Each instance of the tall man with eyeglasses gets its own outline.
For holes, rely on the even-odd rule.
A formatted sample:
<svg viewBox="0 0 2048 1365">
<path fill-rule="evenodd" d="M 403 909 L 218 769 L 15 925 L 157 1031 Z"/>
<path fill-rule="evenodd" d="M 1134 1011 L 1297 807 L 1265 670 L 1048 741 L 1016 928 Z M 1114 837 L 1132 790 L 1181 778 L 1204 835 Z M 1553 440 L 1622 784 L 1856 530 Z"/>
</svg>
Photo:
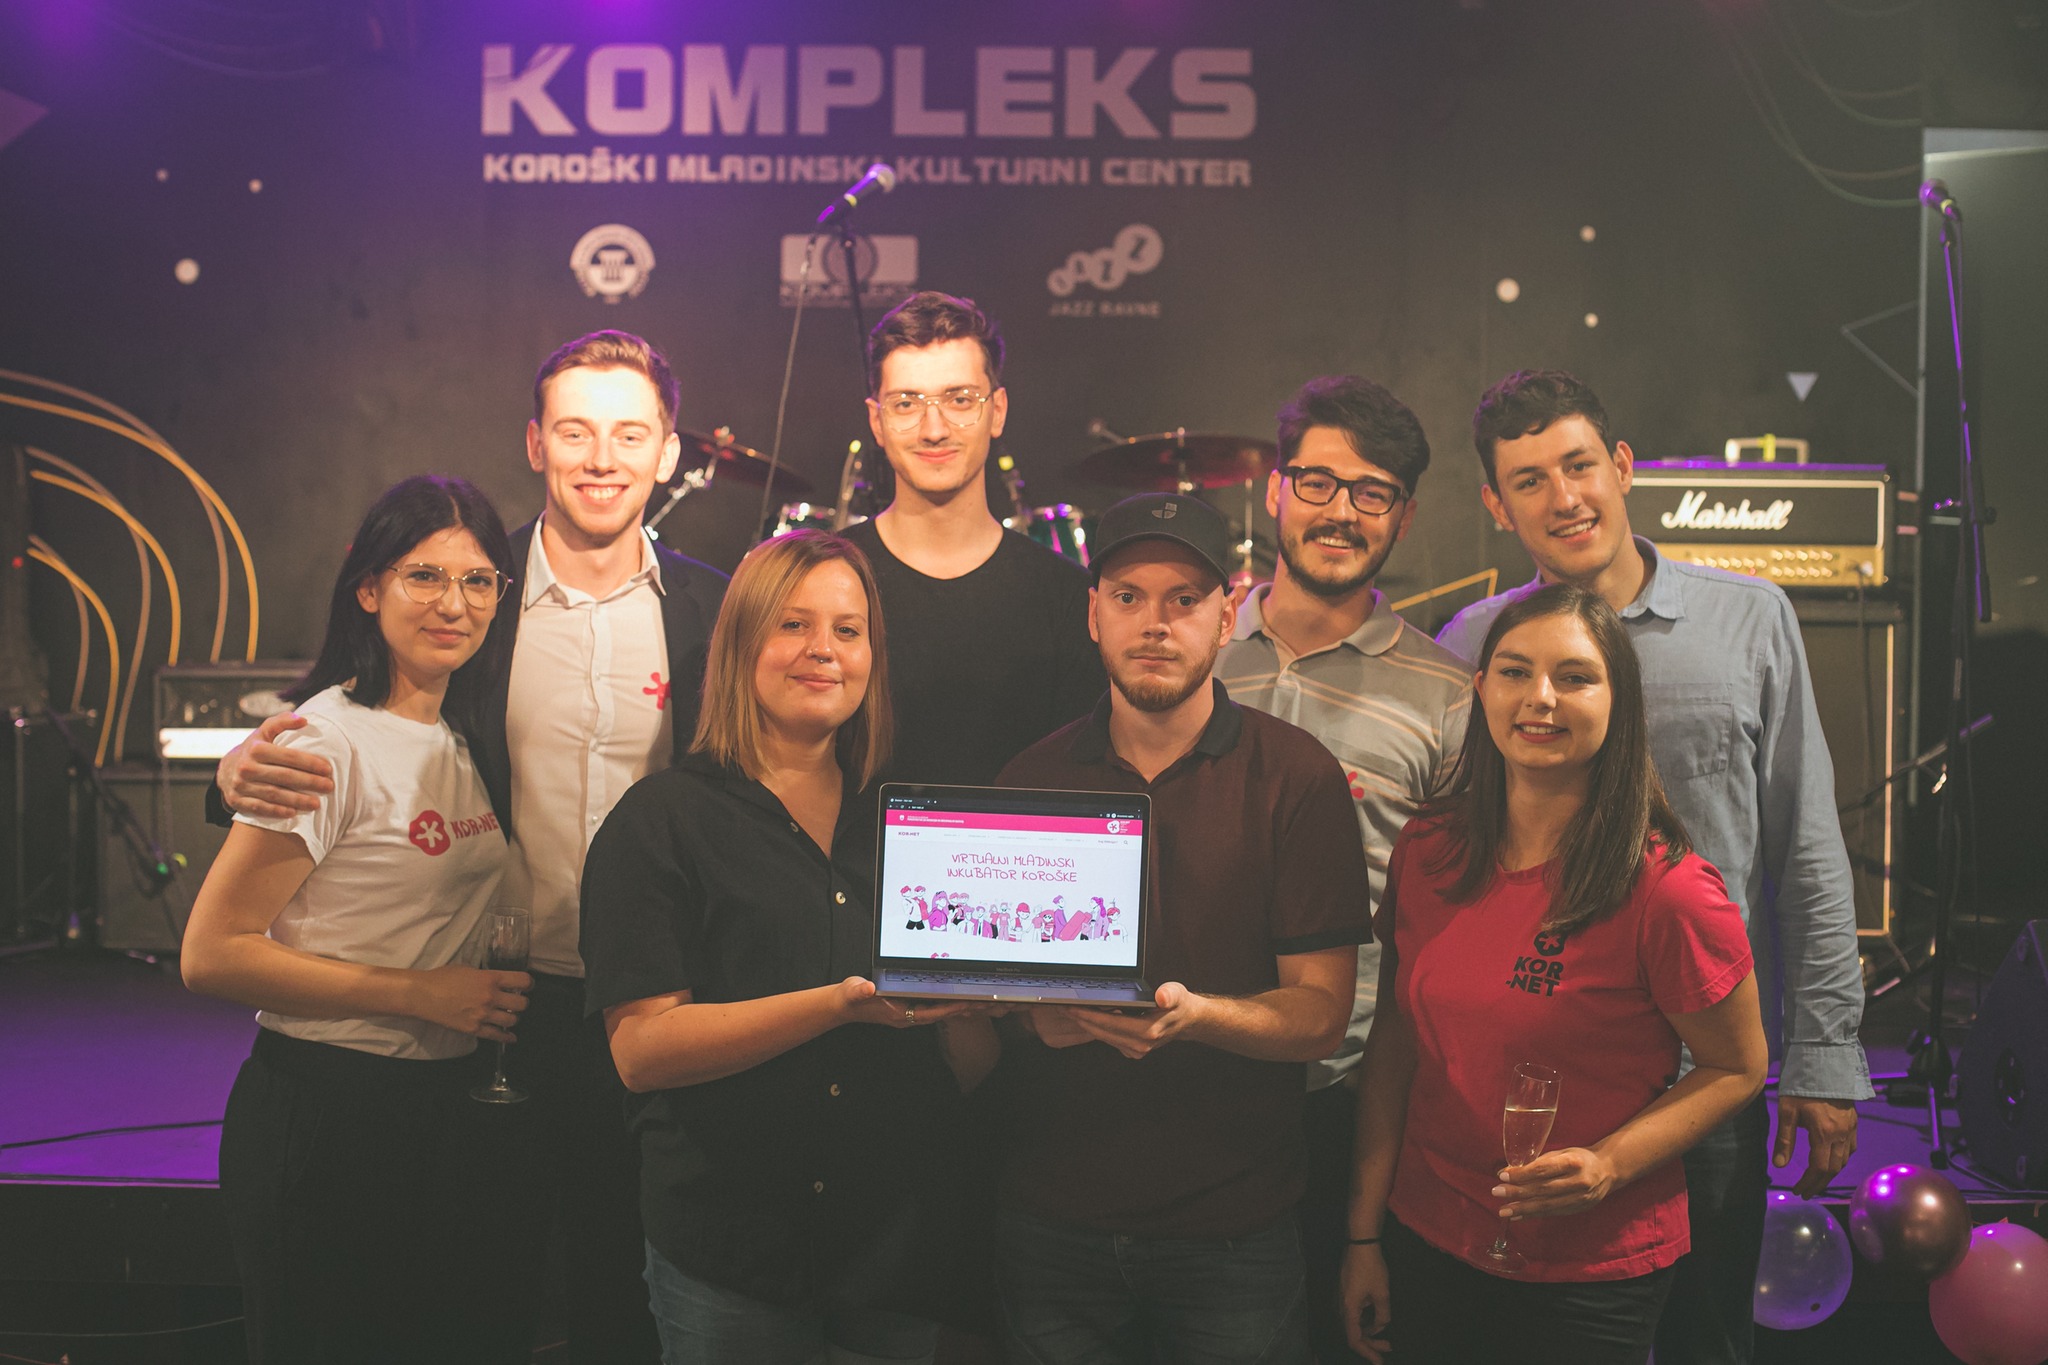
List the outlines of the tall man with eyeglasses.
<svg viewBox="0 0 2048 1365">
<path fill-rule="evenodd" d="M 534 1097 L 515 1115 L 530 1144 L 519 1160 L 528 1184 L 507 1189 L 507 1197 L 536 1200 L 529 1246 L 480 1248 L 530 1285 L 524 1301 L 537 1307 L 551 1221 L 564 1262 L 565 1361 L 605 1365 L 656 1361 L 659 1350 L 641 1276 L 645 1252 L 639 1221 L 637 1152 L 624 1123 L 624 1096 L 599 1019 L 585 1019 L 578 939 L 581 870 L 590 839 L 628 785 L 686 753 L 695 726 L 706 648 L 725 588 L 725 574 L 653 543 L 642 531 L 642 512 L 654 488 L 673 474 L 681 449 L 674 425 L 679 388 L 662 353 L 637 335 L 605 330 L 566 343 L 544 362 L 535 378 L 525 451 L 546 492 L 543 514 L 512 534 L 518 611 L 500 610 L 494 630 L 507 632 L 512 666 L 468 742 L 514 852 L 497 901 L 531 912 L 533 993 L 507 1057 L 511 1078 Z M 279 816 L 312 809 L 333 789 L 325 762 L 271 741 L 299 721 L 275 717 L 219 765 L 219 787 L 229 808 Z"/>
<path fill-rule="evenodd" d="M 1274 580 L 1249 594 L 1214 671 L 1234 698 L 1313 733 L 1343 764 L 1364 848 L 1371 897 L 1377 904 L 1395 836 L 1426 799 L 1442 789 L 1460 750 L 1471 701 L 1471 669 L 1395 613 L 1375 586 L 1376 577 L 1414 520 L 1416 489 L 1431 457 L 1428 441 L 1416 416 L 1384 387 L 1357 376 L 1313 378 L 1279 411 L 1279 463 L 1267 481 L 1266 506 L 1276 523 L 1279 554 Z M 1357 1104 L 1356 1071 L 1375 1009 L 1381 949 L 1370 942 L 1360 946 L 1346 1038 L 1334 1056 L 1308 1064 L 1305 1127 L 1308 1168 L 1301 1220 L 1311 1344 L 1320 1361 L 1352 1360 L 1336 1305 Z"/>
<path fill-rule="evenodd" d="M 879 516 L 846 531 L 873 564 L 883 606 L 897 732 L 892 776 L 920 782 L 986 784 L 1019 752 L 1054 729 L 1088 712 L 1107 687 L 1106 674 L 1086 628 L 1089 576 L 1084 568 L 1003 527 L 990 510 L 986 488 L 989 449 L 1006 422 L 1009 397 L 1002 385 L 1003 343 L 996 325 L 969 300 L 929 290 L 912 296 L 881 319 L 869 337 L 869 425 L 894 474 L 894 496 Z"/>
</svg>

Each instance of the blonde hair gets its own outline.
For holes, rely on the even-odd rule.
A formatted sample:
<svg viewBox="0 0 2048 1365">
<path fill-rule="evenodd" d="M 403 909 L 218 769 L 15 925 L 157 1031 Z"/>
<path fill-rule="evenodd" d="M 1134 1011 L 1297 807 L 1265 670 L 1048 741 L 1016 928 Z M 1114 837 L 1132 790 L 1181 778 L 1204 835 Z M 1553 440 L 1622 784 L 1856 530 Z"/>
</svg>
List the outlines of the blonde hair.
<svg viewBox="0 0 2048 1365">
<path fill-rule="evenodd" d="M 865 594 L 872 662 L 866 690 L 857 712 L 839 728 L 837 743 L 841 766 L 865 788 L 888 761 L 894 724 L 888 694 L 884 624 L 877 587 L 869 561 L 857 546 L 841 537 L 814 530 L 796 530 L 760 543 L 743 558 L 728 585 L 709 644 L 703 696 L 691 750 L 756 777 L 762 770 L 762 705 L 754 684 L 754 669 L 777 619 L 798 586 L 812 570 L 833 561 L 846 563 L 855 573 Z"/>
<path fill-rule="evenodd" d="M 675 430 L 680 388 L 665 356 L 655 345 L 636 335 L 618 330 L 601 330 L 563 344 L 543 362 L 535 377 L 533 389 L 533 419 L 536 424 L 543 420 L 547 383 L 558 374 L 571 368 L 626 369 L 643 375 L 655 389 L 666 435 Z"/>
</svg>

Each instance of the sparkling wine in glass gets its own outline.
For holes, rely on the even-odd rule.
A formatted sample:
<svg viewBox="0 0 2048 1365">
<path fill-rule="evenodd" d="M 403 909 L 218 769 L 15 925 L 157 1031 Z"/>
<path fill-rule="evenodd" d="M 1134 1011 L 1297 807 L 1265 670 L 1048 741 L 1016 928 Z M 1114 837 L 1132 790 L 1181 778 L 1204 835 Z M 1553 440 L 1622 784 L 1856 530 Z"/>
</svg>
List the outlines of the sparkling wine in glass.
<svg viewBox="0 0 2048 1365">
<path fill-rule="evenodd" d="M 1526 1165 L 1542 1153 L 1556 1116 L 1560 1081 L 1555 1069 L 1524 1061 L 1511 1068 L 1503 1116 L 1503 1149 L 1508 1166 Z M 1474 1249 L 1473 1254 L 1483 1267 L 1504 1275 L 1519 1274 L 1526 1266 L 1526 1259 L 1509 1245 L 1507 1220 L 1502 1220 L 1496 1237 L 1489 1246 Z"/>
<path fill-rule="evenodd" d="M 525 910 L 506 909 L 486 912 L 483 925 L 483 969 L 502 971 L 525 971 L 530 949 L 531 917 Z M 471 1089 L 472 1099 L 487 1103 L 507 1104 L 523 1102 L 529 1098 L 528 1093 L 509 1083 L 505 1073 L 506 1043 L 498 1041 L 494 1079 Z"/>
</svg>

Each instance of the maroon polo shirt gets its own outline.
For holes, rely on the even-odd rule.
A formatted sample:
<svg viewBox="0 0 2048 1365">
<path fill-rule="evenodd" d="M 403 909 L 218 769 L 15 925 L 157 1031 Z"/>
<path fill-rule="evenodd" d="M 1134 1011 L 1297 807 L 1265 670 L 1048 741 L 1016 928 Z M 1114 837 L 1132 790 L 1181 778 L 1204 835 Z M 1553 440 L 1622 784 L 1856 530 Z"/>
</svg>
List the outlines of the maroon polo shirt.
<svg viewBox="0 0 2048 1365">
<path fill-rule="evenodd" d="M 1336 759 L 1309 732 L 1233 702 L 1218 681 L 1214 714 L 1192 750 L 1148 784 L 1111 746 L 1107 696 L 1091 715 L 1056 732 L 1012 760 L 997 780 L 1004 786 L 1146 793 L 1151 797 L 1156 861 L 1146 944 L 1147 979 L 1156 985 L 1175 980 L 1198 993 L 1246 997 L 1278 986 L 1276 958 L 1370 941 L 1367 871 L 1348 785 Z M 1302 1064 L 1254 1060 L 1199 1043 L 1175 1042 L 1136 1062 L 1099 1042 L 1056 1050 L 1024 1035 L 1006 1042 L 1007 1104 L 1001 1194 L 1007 1206 L 1041 1219 L 1129 1235 L 1160 1238 L 1220 1238 L 1248 1234 L 1289 1215 L 1303 1192 Z"/>
</svg>

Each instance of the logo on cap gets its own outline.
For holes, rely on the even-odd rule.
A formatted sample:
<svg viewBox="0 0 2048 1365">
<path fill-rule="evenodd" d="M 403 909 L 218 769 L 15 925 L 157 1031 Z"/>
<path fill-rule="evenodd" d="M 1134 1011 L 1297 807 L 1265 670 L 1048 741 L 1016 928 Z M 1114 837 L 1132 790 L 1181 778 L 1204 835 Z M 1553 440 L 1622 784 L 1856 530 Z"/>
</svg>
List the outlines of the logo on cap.
<svg viewBox="0 0 2048 1365">
<path fill-rule="evenodd" d="M 1171 519 L 1177 515 L 1177 503 L 1168 500 L 1150 514 L 1159 519 Z"/>
</svg>

